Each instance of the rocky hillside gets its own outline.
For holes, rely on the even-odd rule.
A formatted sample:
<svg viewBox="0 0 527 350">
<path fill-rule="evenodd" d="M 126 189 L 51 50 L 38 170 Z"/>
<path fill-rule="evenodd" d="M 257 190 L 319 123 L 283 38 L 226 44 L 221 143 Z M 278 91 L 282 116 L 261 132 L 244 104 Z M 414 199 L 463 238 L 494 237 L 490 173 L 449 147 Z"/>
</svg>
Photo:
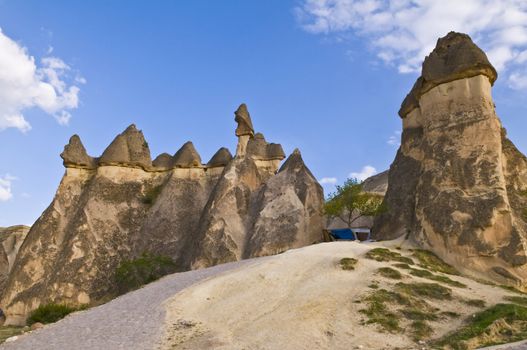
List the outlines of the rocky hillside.
<svg viewBox="0 0 527 350">
<path fill-rule="evenodd" d="M 285 155 L 280 145 L 267 142 L 261 133 L 255 133 L 247 107 L 242 104 L 236 112 L 238 146 L 234 158 L 227 149 L 221 148 L 205 165 L 191 142 L 186 143 L 172 156 L 164 152 L 152 161 L 148 145 L 141 131 L 132 125 L 115 138 L 99 158 L 89 157 L 78 135 L 73 136 L 61 155 L 66 171 L 52 203 L 32 227 L 20 251 L 14 266 L 5 285 L 0 304 L 7 316 L 7 324 L 23 324 L 29 312 L 44 303 L 97 304 L 116 295 L 115 270 L 123 260 L 133 259 L 145 253 L 170 257 L 175 263 L 176 270 L 182 271 L 250 257 L 277 253 L 292 248 L 308 245 L 321 240 L 323 192 L 321 187 L 303 162 L 299 151 L 295 150 L 280 168 Z"/>
<path fill-rule="evenodd" d="M 0 228 L 0 290 L 2 290 L 6 280 L 11 270 L 12 270 L 15 259 L 22 244 L 30 229 L 30 227 L 22 225 L 13 226 L 4 228 Z"/>
<path fill-rule="evenodd" d="M 433 251 L 447 262 L 467 272 L 525 289 L 527 278 L 527 160 L 508 139 L 495 110 L 490 90 L 498 75 L 482 50 L 477 47 L 467 35 L 452 32 L 437 41 L 437 46 L 424 61 L 421 75 L 404 101 L 399 112 L 403 125 L 402 142 L 389 173 L 389 183 L 385 201 L 390 210 L 376 220 L 373 232 L 377 239 L 389 239 L 405 235 L 422 247 Z"/>
</svg>

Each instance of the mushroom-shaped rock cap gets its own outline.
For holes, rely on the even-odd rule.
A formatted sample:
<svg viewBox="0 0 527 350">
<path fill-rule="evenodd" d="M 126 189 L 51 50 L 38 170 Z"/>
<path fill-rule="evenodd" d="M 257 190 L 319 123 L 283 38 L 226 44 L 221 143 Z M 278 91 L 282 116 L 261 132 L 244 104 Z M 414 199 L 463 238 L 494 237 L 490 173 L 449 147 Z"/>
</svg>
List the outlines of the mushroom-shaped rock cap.
<svg viewBox="0 0 527 350">
<path fill-rule="evenodd" d="M 100 165 L 128 165 L 144 167 L 150 167 L 152 164 L 149 147 L 143 135 L 142 131 L 138 130 L 134 124 L 131 124 L 124 132 L 117 136 L 103 153 L 100 159 Z"/>
<path fill-rule="evenodd" d="M 479 75 L 487 75 L 492 85 L 497 78 L 497 73 L 495 69 L 489 61 L 486 55 L 478 46 L 474 44 L 470 37 L 466 34 L 454 32 L 449 32 L 445 37 L 438 39 L 436 46 L 432 52 L 425 59 L 422 66 L 422 72 L 421 76 L 403 102 L 399 113 L 402 118 L 414 109 L 418 107 L 418 102 L 421 95 L 438 85 L 459 79 L 468 78 Z"/>
<path fill-rule="evenodd" d="M 86 150 L 81 141 L 80 137 L 78 135 L 74 135 L 69 139 L 69 143 L 64 147 L 64 151 L 59 155 L 63 159 L 63 163 L 65 167 L 95 168 L 96 164 L 95 160 L 87 154 Z"/>
<path fill-rule="evenodd" d="M 189 168 L 192 167 L 197 167 L 201 166 L 201 158 L 190 140 L 184 144 L 176 153 L 173 158 L 173 165 L 177 167 Z"/>
<path fill-rule="evenodd" d="M 279 159 L 281 160 L 285 158 L 285 154 L 280 144 L 271 143 L 267 143 L 262 133 L 257 133 L 254 137 L 250 139 L 247 145 L 247 154 L 254 159 L 261 160 L 270 160 Z"/>
<path fill-rule="evenodd" d="M 235 120 L 238 124 L 235 132 L 237 136 L 250 135 L 254 135 L 254 130 L 252 122 L 246 104 L 242 103 L 239 107 L 235 112 Z"/>
<path fill-rule="evenodd" d="M 225 166 L 231 161 L 233 157 L 231 153 L 227 148 L 223 147 L 217 151 L 209 161 L 207 164 L 207 167 L 218 167 Z"/>
<path fill-rule="evenodd" d="M 159 168 L 171 168 L 173 165 L 173 158 L 170 154 L 166 153 L 161 153 L 163 154 L 158 155 L 152 163 L 153 166 Z"/>
</svg>

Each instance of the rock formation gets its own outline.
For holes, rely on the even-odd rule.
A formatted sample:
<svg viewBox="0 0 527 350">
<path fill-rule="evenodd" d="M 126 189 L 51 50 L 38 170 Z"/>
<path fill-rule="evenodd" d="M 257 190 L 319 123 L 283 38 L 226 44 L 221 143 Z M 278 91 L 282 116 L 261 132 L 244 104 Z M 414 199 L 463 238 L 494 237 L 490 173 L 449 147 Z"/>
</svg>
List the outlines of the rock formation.
<svg viewBox="0 0 527 350">
<path fill-rule="evenodd" d="M 20 247 L 29 231 L 30 227 L 21 225 L 4 228 L 0 228 L 0 292 L 3 288 L 6 280 L 13 266 Z"/>
<path fill-rule="evenodd" d="M 121 261 L 138 257 L 144 252 L 172 257 L 180 271 L 256 256 L 271 254 L 313 243 L 322 239 L 322 189 L 303 162 L 297 150 L 278 172 L 279 166 L 285 155 L 280 145 L 266 142 L 262 134 L 255 134 L 247 107 L 242 104 L 235 113 L 238 141 L 237 153 L 234 159 L 228 149 L 222 147 L 205 165 L 191 142 L 186 142 L 174 156 L 164 152 L 152 162 L 148 145 L 141 131 L 132 125 L 118 135 L 98 159 L 89 156 L 77 135 L 73 136 L 62 154 L 66 171 L 53 201 L 30 230 L 6 282 L 0 304 L 7 316 L 7 324 L 23 324 L 29 312 L 44 303 L 95 304 L 103 302 L 116 295 L 115 271 Z"/>
<path fill-rule="evenodd" d="M 420 246 L 433 251 L 443 259 L 466 272 L 525 289 L 527 277 L 526 239 L 527 235 L 527 160 L 506 137 L 506 132 L 496 114 L 490 88 L 498 76 L 484 53 L 474 44 L 468 35 L 451 32 L 439 40 L 435 49 L 424 61 L 421 75 L 404 101 L 399 112 L 403 125 L 402 142 L 389 173 L 389 184 L 385 200 L 389 211 L 376 219 L 373 232 L 377 238 L 388 239 L 406 235 Z"/>
</svg>

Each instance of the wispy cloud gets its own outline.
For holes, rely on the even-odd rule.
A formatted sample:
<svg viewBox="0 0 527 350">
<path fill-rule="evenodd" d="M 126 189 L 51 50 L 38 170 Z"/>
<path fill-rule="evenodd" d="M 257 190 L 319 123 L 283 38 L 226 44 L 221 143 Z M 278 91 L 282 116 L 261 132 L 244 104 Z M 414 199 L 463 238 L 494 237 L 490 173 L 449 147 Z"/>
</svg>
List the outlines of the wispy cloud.
<svg viewBox="0 0 527 350">
<path fill-rule="evenodd" d="M 0 178 L 0 202 L 4 202 L 9 200 L 13 197 L 11 189 L 12 181 L 16 180 L 16 178 L 8 174 L 5 175 L 1 177 Z"/>
<path fill-rule="evenodd" d="M 398 147 L 400 144 L 401 135 L 401 131 L 396 131 L 388 138 L 387 143 L 389 145 Z"/>
<path fill-rule="evenodd" d="M 418 72 L 423 59 L 433 48 L 438 38 L 453 30 L 470 34 L 477 43 L 485 49 L 492 63 L 501 74 L 505 73 L 507 81 L 512 88 L 526 88 L 527 70 L 523 64 L 527 59 L 527 2 L 523 0 L 389 0 L 305 0 L 295 10 L 298 20 L 306 31 L 319 34 L 351 34 L 366 39 L 379 60 L 397 68 L 400 73 Z"/>
<path fill-rule="evenodd" d="M 337 178 L 335 177 L 324 177 L 319 180 L 319 182 L 320 184 L 325 185 L 333 185 L 337 183 Z"/>
<path fill-rule="evenodd" d="M 0 131 L 9 128 L 16 128 L 23 132 L 31 130 L 31 124 L 24 118 L 23 111 L 32 108 L 37 108 L 54 117 L 62 125 L 67 124 L 71 116 L 70 111 L 77 108 L 79 103 L 79 87 L 71 83 L 71 67 L 58 57 L 43 57 L 38 65 L 33 56 L 29 55 L 28 50 L 4 34 L 0 28 Z"/>
<path fill-rule="evenodd" d="M 378 172 L 377 171 L 374 167 L 370 165 L 365 165 L 360 172 L 353 172 L 349 174 L 349 177 L 358 179 L 359 181 L 363 181 L 368 178 L 376 174 Z"/>
</svg>

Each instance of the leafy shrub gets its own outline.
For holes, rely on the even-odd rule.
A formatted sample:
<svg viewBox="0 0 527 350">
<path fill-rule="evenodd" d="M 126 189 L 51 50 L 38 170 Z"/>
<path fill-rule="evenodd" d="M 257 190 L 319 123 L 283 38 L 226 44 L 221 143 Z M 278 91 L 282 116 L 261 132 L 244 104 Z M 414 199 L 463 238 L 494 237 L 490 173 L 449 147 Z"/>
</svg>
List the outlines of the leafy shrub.
<svg viewBox="0 0 527 350">
<path fill-rule="evenodd" d="M 166 256 L 156 255 L 144 253 L 139 258 L 132 260 L 125 260 L 116 268 L 116 281 L 120 293 L 125 293 L 131 290 L 136 289 L 144 285 L 154 281 L 165 275 L 172 273 L 176 270 L 175 264 L 171 258 Z"/>
<path fill-rule="evenodd" d="M 39 322 L 44 324 L 53 323 L 63 318 L 69 314 L 76 311 L 82 310 L 86 308 L 86 306 L 78 307 L 74 307 L 63 304 L 49 303 L 50 304 L 40 305 L 36 310 L 32 311 L 27 320 L 27 324 L 30 325 Z"/>
</svg>

